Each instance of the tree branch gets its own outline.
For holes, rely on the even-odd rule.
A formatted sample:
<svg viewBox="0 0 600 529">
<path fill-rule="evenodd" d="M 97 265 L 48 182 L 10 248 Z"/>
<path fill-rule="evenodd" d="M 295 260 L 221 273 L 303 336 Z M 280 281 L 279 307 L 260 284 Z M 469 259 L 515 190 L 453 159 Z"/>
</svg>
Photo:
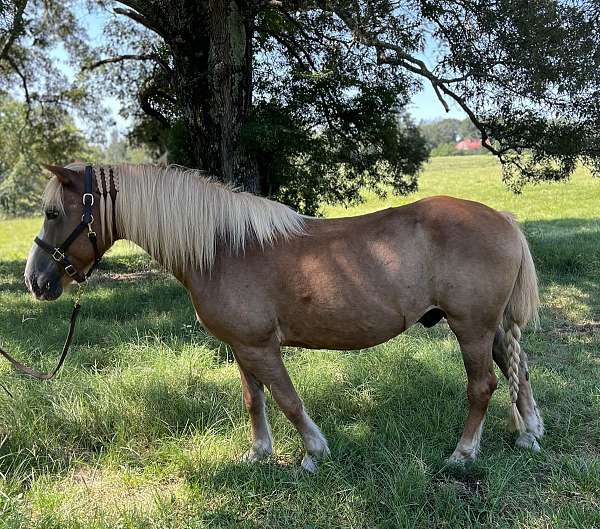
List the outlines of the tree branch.
<svg viewBox="0 0 600 529">
<path fill-rule="evenodd" d="M 478 118 L 463 97 L 447 86 L 466 80 L 470 74 L 454 78 L 444 78 L 436 76 L 423 61 L 406 53 L 400 46 L 383 41 L 366 33 L 360 26 L 344 9 L 337 9 L 333 12 L 341 19 L 352 32 L 356 39 L 361 43 L 376 48 L 378 64 L 398 65 L 429 80 L 439 100 L 448 112 L 449 108 L 443 97 L 444 94 L 454 100 L 466 114 L 480 133 L 483 147 L 498 157 L 501 162 L 506 162 L 503 156 L 508 149 L 497 149 L 491 145 L 489 135 L 485 126 Z M 395 57 L 386 56 L 385 50 L 393 51 Z"/>
<path fill-rule="evenodd" d="M 18 65 L 9 55 L 6 58 L 7 61 L 21 80 L 21 82 L 24 93 L 27 106 L 26 118 L 27 122 L 31 123 L 30 119 L 32 108 L 32 102 L 28 88 L 27 78 Z"/>
<path fill-rule="evenodd" d="M 154 118 L 166 128 L 170 128 L 170 123 L 168 119 L 159 111 L 152 106 L 151 101 L 151 97 L 157 93 L 156 87 L 151 84 L 146 84 L 146 86 L 141 89 L 138 95 L 141 107 L 144 112 L 147 115 Z"/>
<path fill-rule="evenodd" d="M 318 70 L 314 62 L 310 53 L 298 42 L 293 39 L 288 35 L 284 33 L 277 32 L 267 28 L 262 29 L 271 36 L 291 53 L 295 57 L 297 61 L 305 71 L 310 71 L 317 72 Z"/>
<path fill-rule="evenodd" d="M 165 41 L 169 41 L 169 36 L 158 24 L 151 20 L 146 16 L 132 9 L 117 8 L 113 9 L 116 14 L 120 14 L 125 16 L 144 26 L 148 29 L 162 37 Z M 128 5 L 132 4 L 137 5 L 137 3 L 133 2 L 126 2 L 119 0 L 122 4 Z"/>
<path fill-rule="evenodd" d="M 172 75 L 173 72 L 169 65 L 161 57 L 156 54 L 125 54 L 119 56 L 103 59 L 83 67 L 81 71 L 90 71 L 104 65 L 109 64 L 122 62 L 128 60 L 137 60 L 142 61 L 151 60 L 159 64 L 168 75 Z"/>
<path fill-rule="evenodd" d="M 22 29 L 24 12 L 28 2 L 28 0 L 21 0 L 14 3 L 17 7 L 13 19 L 12 28 L 8 31 L 5 39 L 0 48 L 0 61 L 7 58 L 8 53 L 19 33 Z"/>
</svg>

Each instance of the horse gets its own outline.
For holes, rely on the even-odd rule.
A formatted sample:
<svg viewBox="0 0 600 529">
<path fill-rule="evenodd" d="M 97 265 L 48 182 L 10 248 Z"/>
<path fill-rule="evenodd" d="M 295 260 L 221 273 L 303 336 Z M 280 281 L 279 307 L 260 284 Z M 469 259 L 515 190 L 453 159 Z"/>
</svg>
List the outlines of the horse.
<svg viewBox="0 0 600 529">
<path fill-rule="evenodd" d="M 196 171 L 176 166 L 130 165 L 89 167 L 90 181 L 84 186 L 84 165 L 74 163 L 65 167 L 45 166 L 53 174 L 42 196 L 45 217 L 39 238 L 52 248 L 80 226 L 82 200 L 92 212 L 88 230 L 101 228 L 91 246 L 83 233 L 73 236 L 67 251 L 70 272 L 56 255 L 34 244 L 28 257 L 24 278 L 29 291 L 40 300 L 58 299 L 75 272 L 82 277 L 117 240 L 128 239 L 144 249 L 188 290 L 198 321 L 214 336 L 230 345 L 239 368 L 245 406 L 251 421 L 251 446 L 241 459 L 255 462 L 272 454 L 273 442 L 265 406 L 265 386 L 302 438 L 305 450 L 301 464 L 308 472 L 316 472 L 319 460 L 331 454 L 325 436 L 309 416 L 282 361 L 281 346 L 351 350 L 374 346 L 395 337 L 418 322 L 430 328 L 444 317 L 458 340 L 467 376 L 468 413 L 462 434 L 449 461 L 460 465 L 474 460 L 479 452 L 483 424 L 488 404 L 497 384 L 493 365 L 495 361 L 509 382 L 512 424 L 517 431 L 516 446 L 537 451 L 545 428 L 530 386 L 526 352 L 520 347 L 521 330 L 529 321 L 536 322 L 540 302 L 535 268 L 527 241 L 513 217 L 479 203 L 445 196 L 430 197 L 402 206 L 355 217 L 328 219 L 304 216 L 276 201 L 235 190 Z"/>
</svg>

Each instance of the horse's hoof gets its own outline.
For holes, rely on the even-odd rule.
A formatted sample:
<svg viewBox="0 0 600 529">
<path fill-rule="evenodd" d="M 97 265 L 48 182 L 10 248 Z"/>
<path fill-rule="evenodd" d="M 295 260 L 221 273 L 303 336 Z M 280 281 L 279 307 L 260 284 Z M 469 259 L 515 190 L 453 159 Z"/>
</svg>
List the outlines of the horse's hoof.
<svg viewBox="0 0 600 529">
<path fill-rule="evenodd" d="M 451 456 L 446 460 L 446 464 L 450 466 L 461 466 L 461 467 L 474 462 L 476 458 L 476 455 L 471 453 L 463 453 L 465 452 L 455 450 Z"/>
<path fill-rule="evenodd" d="M 318 466 L 315 460 L 307 453 L 306 453 L 303 458 L 301 465 L 302 468 L 309 473 L 314 474 L 317 472 Z"/>
<path fill-rule="evenodd" d="M 530 450 L 534 452 L 540 452 L 541 448 L 534 434 L 530 432 L 524 432 L 518 436 L 515 442 L 515 446 L 519 448 L 524 449 Z"/>
<path fill-rule="evenodd" d="M 247 463 L 252 463 L 260 461 L 265 459 L 271 455 L 272 451 L 267 449 L 253 446 L 246 452 L 241 456 L 241 461 Z"/>
</svg>

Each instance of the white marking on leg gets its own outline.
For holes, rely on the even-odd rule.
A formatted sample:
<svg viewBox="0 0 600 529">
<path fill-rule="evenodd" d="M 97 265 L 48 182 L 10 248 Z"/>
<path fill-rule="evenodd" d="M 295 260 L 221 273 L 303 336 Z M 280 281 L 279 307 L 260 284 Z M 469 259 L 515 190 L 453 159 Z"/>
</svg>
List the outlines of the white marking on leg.
<svg viewBox="0 0 600 529">
<path fill-rule="evenodd" d="M 524 419 L 527 430 L 519 435 L 515 442 L 515 446 L 519 448 L 531 450 L 538 453 L 541 449 L 537 439 L 541 439 L 544 433 L 544 425 L 534 398 L 530 392 L 530 401 Z"/>
<path fill-rule="evenodd" d="M 473 461 L 475 460 L 479 453 L 484 421 L 483 418 L 470 441 L 466 442 L 461 439 L 453 453 L 449 458 L 449 462 L 457 464 L 462 464 Z"/>
<path fill-rule="evenodd" d="M 539 444 L 536 439 L 535 435 L 530 432 L 525 432 L 520 434 L 515 442 L 515 446 L 519 448 L 528 449 L 538 453 L 541 449 Z"/>
<path fill-rule="evenodd" d="M 302 435 L 307 453 L 320 459 L 328 456 L 330 452 L 327 441 L 321 431 L 304 410 L 303 413 L 303 421 L 306 428 Z"/>
<path fill-rule="evenodd" d="M 260 427 L 252 431 L 253 440 L 251 448 L 247 452 L 242 455 L 242 461 L 249 462 L 255 462 L 264 459 L 272 454 L 272 434 L 266 411 L 266 406 L 263 399 L 260 415 Z"/>
<path fill-rule="evenodd" d="M 536 401 L 531 394 L 531 407 L 529 411 L 526 415 L 525 420 L 527 431 L 532 434 L 539 440 L 544 434 L 544 426 Z"/>
<path fill-rule="evenodd" d="M 305 453 L 301 463 L 301 467 L 306 471 L 312 474 L 316 473 L 318 468 L 316 461 L 307 453 Z"/>
<path fill-rule="evenodd" d="M 301 464 L 303 469 L 314 474 L 317 470 L 317 461 L 325 458 L 330 455 L 330 450 L 326 439 L 321 431 L 303 409 L 303 431 L 301 432 L 303 439 L 306 451 Z"/>
<path fill-rule="evenodd" d="M 272 444 L 270 440 L 256 440 L 250 449 L 242 455 L 242 461 L 247 462 L 256 462 L 266 458 L 272 454 Z"/>
</svg>

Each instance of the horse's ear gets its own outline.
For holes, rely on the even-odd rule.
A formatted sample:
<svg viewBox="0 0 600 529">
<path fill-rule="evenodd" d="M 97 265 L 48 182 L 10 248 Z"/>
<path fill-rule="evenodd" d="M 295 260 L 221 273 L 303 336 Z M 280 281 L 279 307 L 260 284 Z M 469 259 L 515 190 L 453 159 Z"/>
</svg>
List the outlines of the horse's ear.
<svg viewBox="0 0 600 529">
<path fill-rule="evenodd" d="M 73 182 L 77 179 L 78 174 L 77 172 L 67 168 L 59 166 L 45 164 L 41 164 L 44 168 L 56 175 L 61 184 L 65 186 Z"/>
</svg>

